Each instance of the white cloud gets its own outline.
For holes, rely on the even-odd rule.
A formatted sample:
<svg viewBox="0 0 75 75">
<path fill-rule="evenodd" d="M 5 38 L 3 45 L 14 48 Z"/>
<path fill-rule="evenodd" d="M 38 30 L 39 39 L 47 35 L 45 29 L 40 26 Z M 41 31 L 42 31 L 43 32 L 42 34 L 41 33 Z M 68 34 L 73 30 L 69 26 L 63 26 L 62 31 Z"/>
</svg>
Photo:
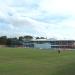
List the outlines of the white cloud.
<svg viewBox="0 0 75 75">
<path fill-rule="evenodd" d="M 38 8 L 44 11 L 46 11 L 52 14 L 72 14 L 70 15 L 75 14 L 75 0 L 41 0 L 40 3 L 40 7 Z"/>
<path fill-rule="evenodd" d="M 9 31 L 11 32 L 4 31 L 4 32 L 0 30 L 0 32 L 3 32 L 3 34 L 7 34 L 7 32 L 10 36 L 11 35 L 10 32 L 14 35 L 22 35 L 20 34 L 24 35 L 26 34 L 37 35 L 41 36 L 54 37 L 62 39 L 65 38 L 74 39 L 74 38 L 75 29 L 74 31 L 75 25 L 75 0 L 20 0 L 22 1 L 18 0 L 1 0 L 0 3 L 0 19 L 1 19 L 7 22 L 8 24 L 6 24 L 6 26 L 8 25 L 8 28 L 10 28 Z M 61 17 L 59 18 L 60 20 L 58 21 L 58 17 L 60 16 L 58 15 L 63 16 Z M 48 18 L 46 17 L 50 17 L 48 19 L 48 21 L 44 21 Z M 45 18 L 41 20 L 43 20 L 42 22 L 40 19 L 40 18 Z M 51 20 L 50 16 L 51 18 L 53 14 L 53 18 Z M 70 36 L 74 36 L 73 38 Z M 64 16 L 63 20 L 62 18 Z M 66 17 L 67 15 L 67 19 Z M 37 20 L 38 19 L 40 20 Z"/>
<path fill-rule="evenodd" d="M 71 19 L 68 19 L 60 23 L 61 24 L 71 28 L 75 28 L 75 19 L 69 18 Z"/>
</svg>

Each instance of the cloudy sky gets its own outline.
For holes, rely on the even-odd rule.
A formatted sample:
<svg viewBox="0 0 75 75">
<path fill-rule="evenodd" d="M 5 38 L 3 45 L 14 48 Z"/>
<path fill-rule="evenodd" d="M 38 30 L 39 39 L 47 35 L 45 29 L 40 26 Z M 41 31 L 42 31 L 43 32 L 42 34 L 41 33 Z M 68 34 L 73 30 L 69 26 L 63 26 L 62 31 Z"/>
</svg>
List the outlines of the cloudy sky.
<svg viewBox="0 0 75 75">
<path fill-rule="evenodd" d="M 75 0 L 0 0 L 0 36 L 2 36 L 7 35 L 8 37 L 19 36 L 25 35 L 40 36 L 44 36 L 49 38 L 66 39 L 75 39 Z"/>
</svg>

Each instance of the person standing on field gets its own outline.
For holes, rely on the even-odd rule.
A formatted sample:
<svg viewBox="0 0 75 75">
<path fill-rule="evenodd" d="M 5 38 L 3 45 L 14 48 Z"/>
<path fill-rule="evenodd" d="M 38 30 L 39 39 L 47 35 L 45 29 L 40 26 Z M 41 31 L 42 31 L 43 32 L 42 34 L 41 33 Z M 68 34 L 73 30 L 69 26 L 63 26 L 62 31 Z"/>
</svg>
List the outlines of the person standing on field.
<svg viewBox="0 0 75 75">
<path fill-rule="evenodd" d="M 60 54 L 60 50 L 58 50 L 58 54 Z"/>
</svg>

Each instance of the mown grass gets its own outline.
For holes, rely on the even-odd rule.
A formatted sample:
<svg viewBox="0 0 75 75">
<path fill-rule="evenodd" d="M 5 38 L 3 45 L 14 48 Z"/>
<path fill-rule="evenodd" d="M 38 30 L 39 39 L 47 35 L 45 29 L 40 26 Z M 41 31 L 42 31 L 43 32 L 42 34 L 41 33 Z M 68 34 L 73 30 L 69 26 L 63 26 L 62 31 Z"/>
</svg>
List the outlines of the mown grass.
<svg viewBox="0 0 75 75">
<path fill-rule="evenodd" d="M 57 51 L 51 50 L 43 50 L 37 49 L 17 48 L 0 48 L 0 75 L 75 75 L 75 53 L 74 49 L 73 51 L 63 51 L 59 54 L 58 55 Z"/>
</svg>

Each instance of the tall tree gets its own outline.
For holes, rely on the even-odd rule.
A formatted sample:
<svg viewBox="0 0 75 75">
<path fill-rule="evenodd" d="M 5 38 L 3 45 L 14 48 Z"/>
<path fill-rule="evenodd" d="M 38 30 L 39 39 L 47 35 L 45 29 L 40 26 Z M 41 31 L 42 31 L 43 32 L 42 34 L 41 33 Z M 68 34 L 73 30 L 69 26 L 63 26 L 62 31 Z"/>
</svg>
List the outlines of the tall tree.
<svg viewBox="0 0 75 75">
<path fill-rule="evenodd" d="M 20 36 L 19 39 L 19 41 L 21 41 L 25 38 L 21 36 Z"/>
<path fill-rule="evenodd" d="M 42 37 L 36 37 L 36 39 L 46 39 L 48 38 Z"/>
<path fill-rule="evenodd" d="M 7 40 L 7 36 L 1 36 L 0 39 L 0 45 L 6 45 Z"/>
<path fill-rule="evenodd" d="M 23 39 L 28 40 L 32 40 L 33 38 L 33 36 L 27 35 L 23 37 L 25 38 Z"/>
<path fill-rule="evenodd" d="M 40 37 L 36 37 L 36 39 L 40 39 Z"/>
</svg>

